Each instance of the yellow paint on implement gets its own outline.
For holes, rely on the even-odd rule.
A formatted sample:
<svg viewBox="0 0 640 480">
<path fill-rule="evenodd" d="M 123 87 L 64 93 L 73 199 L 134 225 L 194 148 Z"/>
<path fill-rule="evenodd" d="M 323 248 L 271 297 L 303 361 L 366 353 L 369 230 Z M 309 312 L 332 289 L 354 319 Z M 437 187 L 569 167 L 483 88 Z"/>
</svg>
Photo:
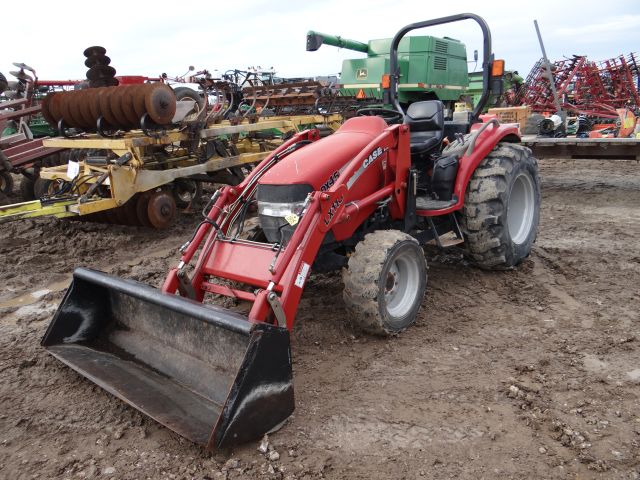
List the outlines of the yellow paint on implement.
<svg viewBox="0 0 640 480">
<path fill-rule="evenodd" d="M 170 183 L 177 179 L 215 172 L 223 169 L 258 163 L 268 156 L 270 152 L 264 151 L 264 144 L 242 136 L 234 141 L 238 155 L 226 157 L 216 156 L 201 164 L 197 158 L 179 144 L 190 139 L 189 134 L 173 130 L 156 137 L 146 136 L 140 131 L 128 132 L 117 138 L 106 138 L 91 134 L 70 138 L 50 138 L 43 140 L 46 147 L 78 149 L 109 150 L 119 156 L 129 153 L 133 156 L 127 165 L 120 166 L 109 164 L 96 165 L 81 161 L 78 175 L 72 197 L 48 200 L 43 203 L 39 200 L 0 207 L 0 223 L 19 219 L 43 216 L 66 217 L 86 215 L 119 207 L 138 193 L 149 191 Z M 200 132 L 200 139 L 207 140 L 213 138 L 268 130 L 299 131 L 308 125 L 322 125 L 335 131 L 344 121 L 340 114 L 320 115 L 311 115 L 262 117 L 253 123 L 248 121 L 235 125 L 226 120 L 209 126 Z M 82 204 L 79 199 L 98 178 L 106 172 L 110 174 L 102 184 L 109 189 L 110 198 L 93 197 Z M 67 164 L 41 169 L 39 177 L 50 180 L 74 181 L 68 175 Z M 145 150 L 157 145 L 175 145 L 176 156 L 157 160 Z M 277 138 L 270 141 L 271 148 L 283 140 Z"/>
<path fill-rule="evenodd" d="M 218 136 L 252 132 L 272 129 L 283 130 L 292 130 L 299 131 L 299 127 L 313 124 L 316 125 L 324 125 L 335 130 L 342 124 L 343 119 L 342 115 L 336 114 L 328 115 L 314 115 L 282 116 L 264 117 L 253 123 L 242 123 L 237 125 L 233 125 L 227 121 L 219 124 L 211 125 L 201 132 L 201 138 L 210 138 Z"/>
<path fill-rule="evenodd" d="M 55 201 L 43 204 L 39 199 L 34 201 L 24 202 L 0 207 L 0 223 L 21 219 L 32 218 L 43 216 L 53 216 L 58 218 L 74 216 L 78 214 L 71 212 L 69 208 L 75 204 L 77 200 L 67 200 Z"/>
<path fill-rule="evenodd" d="M 68 138 L 62 137 L 50 138 L 43 140 L 43 145 L 47 147 L 82 149 L 108 149 L 114 151 L 124 150 L 155 145 L 164 145 L 188 139 L 188 134 L 177 131 L 172 131 L 157 137 L 153 137 L 144 135 L 139 131 L 128 132 L 128 133 L 121 137 L 117 138 L 107 138 L 96 135 L 87 135 L 78 137 Z"/>
</svg>

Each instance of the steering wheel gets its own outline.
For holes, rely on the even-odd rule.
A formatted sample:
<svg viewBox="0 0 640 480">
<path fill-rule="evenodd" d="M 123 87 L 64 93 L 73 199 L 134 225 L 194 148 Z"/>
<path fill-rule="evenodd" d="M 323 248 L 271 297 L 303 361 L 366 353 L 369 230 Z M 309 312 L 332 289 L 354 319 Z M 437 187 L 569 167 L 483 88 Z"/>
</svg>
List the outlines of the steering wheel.
<svg viewBox="0 0 640 480">
<path fill-rule="evenodd" d="M 359 116 L 378 116 L 384 119 L 387 123 L 392 124 L 401 123 L 405 120 L 403 114 L 395 110 L 392 110 L 380 107 L 368 107 L 357 110 L 356 115 Z"/>
</svg>

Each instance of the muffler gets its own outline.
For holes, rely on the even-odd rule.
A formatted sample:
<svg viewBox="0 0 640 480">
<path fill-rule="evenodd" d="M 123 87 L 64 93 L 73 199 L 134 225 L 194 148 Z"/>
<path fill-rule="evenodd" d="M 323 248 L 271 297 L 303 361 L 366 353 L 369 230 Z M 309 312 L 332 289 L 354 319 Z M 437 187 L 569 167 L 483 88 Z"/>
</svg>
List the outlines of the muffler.
<svg viewBox="0 0 640 480">
<path fill-rule="evenodd" d="M 215 449 L 258 438 L 281 424 L 294 411 L 294 400 L 289 335 L 288 329 L 264 323 L 252 323 L 240 314 L 173 295 L 169 295 L 140 282 L 121 279 L 93 270 L 81 268 L 75 270 L 72 282 L 41 343 L 52 355 L 101 387 L 182 436 L 209 449 Z"/>
</svg>

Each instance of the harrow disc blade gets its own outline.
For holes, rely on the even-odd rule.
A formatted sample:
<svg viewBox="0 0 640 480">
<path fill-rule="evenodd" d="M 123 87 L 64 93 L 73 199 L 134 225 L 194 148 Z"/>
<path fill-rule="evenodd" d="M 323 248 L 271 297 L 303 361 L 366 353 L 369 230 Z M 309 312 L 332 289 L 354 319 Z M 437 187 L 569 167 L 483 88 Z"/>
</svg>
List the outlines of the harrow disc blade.
<svg viewBox="0 0 640 480">
<path fill-rule="evenodd" d="M 128 128 L 130 123 L 123 110 L 123 98 L 127 91 L 128 87 L 124 86 L 119 86 L 121 87 L 116 88 L 111 96 L 111 101 L 110 105 L 111 111 L 118 123 L 116 124 L 124 128 Z"/>
<path fill-rule="evenodd" d="M 152 121 L 159 125 L 164 125 L 170 123 L 176 111 L 176 98 L 175 94 L 171 88 L 163 83 L 150 84 L 145 90 L 145 109 Z"/>
<path fill-rule="evenodd" d="M 107 65 L 102 65 L 98 64 L 90 68 L 87 72 L 87 78 L 92 81 L 97 81 L 110 78 L 114 76 L 116 72 L 115 68 Z"/>
<path fill-rule="evenodd" d="M 100 109 L 100 113 L 111 127 L 118 127 L 118 122 L 111 109 L 112 102 L 111 98 L 114 92 L 114 88 L 105 88 L 99 95 Z"/>
<path fill-rule="evenodd" d="M 104 55 L 106 54 L 106 50 L 104 47 L 100 46 L 92 46 L 87 48 L 86 48 L 83 53 L 84 56 L 88 58 L 94 55 Z"/>
<path fill-rule="evenodd" d="M 87 68 L 90 68 L 96 65 L 109 65 L 111 61 L 110 57 L 103 54 L 94 54 L 87 58 L 84 63 Z"/>
</svg>

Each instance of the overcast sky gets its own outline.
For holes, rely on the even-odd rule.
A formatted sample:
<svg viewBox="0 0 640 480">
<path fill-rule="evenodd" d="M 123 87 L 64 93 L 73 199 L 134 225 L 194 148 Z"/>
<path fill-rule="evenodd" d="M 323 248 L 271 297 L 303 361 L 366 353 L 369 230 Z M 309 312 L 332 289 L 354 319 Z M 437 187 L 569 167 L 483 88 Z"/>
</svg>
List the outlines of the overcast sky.
<svg viewBox="0 0 640 480">
<path fill-rule="evenodd" d="M 363 41 L 391 36 L 407 23 L 469 11 L 483 16 L 491 27 L 495 57 L 506 59 L 507 69 L 516 69 L 524 76 L 541 55 L 533 24 L 534 18 L 539 21 L 549 58 L 557 59 L 574 54 L 585 54 L 596 61 L 632 51 L 636 47 L 640 25 L 640 4 L 637 0 L 597 1 L 587 0 L 556 2 L 524 0 L 513 2 L 479 1 L 333 0 L 310 2 L 300 1 L 248 0 L 198 2 L 188 1 L 123 1 L 94 2 L 67 0 L 60 2 L 29 0 L 27 12 L 16 5 L 10 22 L 7 7 L 3 7 L 3 24 L 0 28 L 0 71 L 8 77 L 13 62 L 23 62 L 35 68 L 41 79 L 77 79 L 85 77 L 83 50 L 89 45 L 103 45 L 119 75 L 182 75 L 191 64 L 196 68 L 222 71 L 232 68 L 244 69 L 250 66 L 273 67 L 279 76 L 311 76 L 339 73 L 343 59 L 363 56 L 358 53 L 325 46 L 316 52 L 305 52 L 305 33 L 311 29 Z M 431 34 L 461 39 L 467 46 L 468 56 L 472 59 L 474 49 L 481 49 L 481 33 L 475 23 L 467 21 L 433 29 Z"/>
</svg>

